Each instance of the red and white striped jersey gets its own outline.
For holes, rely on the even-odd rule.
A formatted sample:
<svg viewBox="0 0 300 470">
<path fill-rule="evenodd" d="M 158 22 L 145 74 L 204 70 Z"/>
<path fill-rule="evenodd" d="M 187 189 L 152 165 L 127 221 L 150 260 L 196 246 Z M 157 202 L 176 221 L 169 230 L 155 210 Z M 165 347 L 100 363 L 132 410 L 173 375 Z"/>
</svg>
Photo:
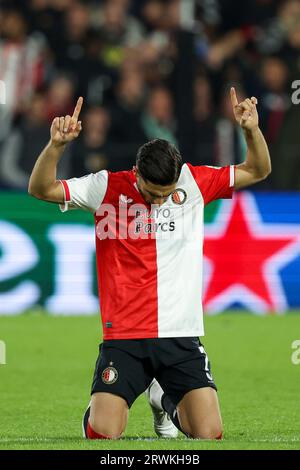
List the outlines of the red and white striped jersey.
<svg viewBox="0 0 300 470">
<path fill-rule="evenodd" d="M 195 166 L 184 164 L 174 192 L 162 206 L 151 206 L 145 202 L 138 189 L 134 172 L 130 171 L 113 172 L 103 171 L 82 177 L 62 181 L 65 194 L 65 203 L 61 208 L 62 212 L 76 207 L 93 212 L 95 220 L 96 249 L 98 284 L 104 339 L 128 339 L 170 337 L 204 336 L 202 304 L 202 276 L 204 217 L 204 206 L 214 200 L 221 198 L 231 198 L 234 185 L 234 166 L 221 167 Z"/>
</svg>

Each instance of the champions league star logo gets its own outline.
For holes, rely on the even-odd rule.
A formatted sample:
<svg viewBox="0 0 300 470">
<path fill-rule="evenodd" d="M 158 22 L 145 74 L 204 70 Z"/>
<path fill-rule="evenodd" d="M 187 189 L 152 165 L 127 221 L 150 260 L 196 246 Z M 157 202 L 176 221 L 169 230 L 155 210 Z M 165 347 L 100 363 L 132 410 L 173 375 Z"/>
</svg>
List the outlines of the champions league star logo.
<svg viewBox="0 0 300 470">
<path fill-rule="evenodd" d="M 273 213 L 268 212 L 261 214 L 255 198 L 250 192 L 244 192 L 236 195 L 233 201 L 223 201 L 215 221 L 205 226 L 205 236 L 204 249 L 206 278 L 204 284 L 204 305 L 207 312 L 216 313 L 231 307 L 236 302 L 242 304 L 245 308 L 258 313 L 285 312 L 288 308 L 288 301 L 284 286 L 282 275 L 283 271 L 290 263 L 298 258 L 300 253 L 300 238 L 299 223 L 288 224 L 276 222 L 282 211 L 286 212 L 286 205 L 276 209 Z M 268 213 L 269 221 L 263 219 Z"/>
</svg>

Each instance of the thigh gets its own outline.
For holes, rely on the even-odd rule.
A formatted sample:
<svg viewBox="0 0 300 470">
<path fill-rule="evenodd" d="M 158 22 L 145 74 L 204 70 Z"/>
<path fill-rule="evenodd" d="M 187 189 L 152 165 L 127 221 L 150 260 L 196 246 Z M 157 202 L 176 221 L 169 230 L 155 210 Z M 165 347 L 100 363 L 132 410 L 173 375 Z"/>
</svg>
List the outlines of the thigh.
<svg viewBox="0 0 300 470">
<path fill-rule="evenodd" d="M 206 388 L 195 389 L 188 392 L 178 404 L 177 409 L 179 421 L 182 428 L 187 435 L 194 438 L 207 439 L 217 439 L 222 437 L 222 422 L 216 390 L 210 387 L 204 387 Z"/>
<path fill-rule="evenodd" d="M 123 399 L 129 408 L 138 396 L 146 390 L 153 378 L 153 376 L 147 367 L 144 359 L 136 354 L 132 354 L 126 350 L 126 342 L 122 350 L 114 346 L 114 341 L 108 343 L 102 343 L 99 348 L 99 356 L 96 363 L 91 393 L 92 395 L 99 393 L 113 395 Z M 130 343 L 127 348 L 130 350 Z"/>
<path fill-rule="evenodd" d="M 167 367 L 163 366 L 157 375 L 157 379 L 165 392 L 173 403 L 177 405 L 188 392 L 196 389 L 209 388 L 217 390 L 214 380 L 211 374 L 210 365 L 208 358 L 203 346 L 200 342 L 198 338 L 177 338 L 170 340 L 169 348 L 172 356 L 172 361 Z"/>
</svg>

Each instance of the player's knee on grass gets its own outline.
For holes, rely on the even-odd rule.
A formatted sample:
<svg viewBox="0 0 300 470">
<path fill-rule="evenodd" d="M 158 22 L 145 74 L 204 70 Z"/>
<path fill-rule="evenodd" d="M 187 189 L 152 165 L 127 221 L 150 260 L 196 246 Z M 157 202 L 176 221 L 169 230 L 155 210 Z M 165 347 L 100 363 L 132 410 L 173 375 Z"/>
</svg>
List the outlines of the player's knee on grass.
<svg viewBox="0 0 300 470">
<path fill-rule="evenodd" d="M 194 428 L 190 429 L 188 433 L 187 434 L 189 438 L 196 439 L 217 440 L 221 440 L 223 435 L 223 430 L 221 426 L 217 426 L 204 427 L 198 428 L 200 429 Z"/>
<path fill-rule="evenodd" d="M 213 424 L 211 425 L 190 427 L 187 429 L 182 428 L 187 437 L 191 439 L 198 439 L 217 440 L 221 440 L 223 436 L 223 431 L 222 427 L 217 424 Z"/>
<path fill-rule="evenodd" d="M 212 420 L 209 422 L 193 421 L 195 422 L 185 422 L 182 428 L 183 432 L 190 438 L 194 439 L 217 440 L 222 439 L 223 431 L 222 422 L 218 420 Z"/>
<path fill-rule="evenodd" d="M 92 423 L 91 425 L 90 418 L 87 427 L 87 438 L 90 439 L 118 439 L 122 436 L 122 432 L 118 433 L 111 432 L 107 433 L 107 431 L 103 432 L 102 429 L 106 429 L 104 427 L 96 425 L 94 421 L 92 426 Z"/>
<path fill-rule="evenodd" d="M 92 416 L 90 416 L 89 420 L 89 424 L 92 430 L 97 434 L 104 437 L 101 438 L 114 439 L 119 439 L 125 430 L 125 427 L 118 419 L 116 420 L 111 419 L 108 423 L 105 419 L 98 419 Z"/>
</svg>

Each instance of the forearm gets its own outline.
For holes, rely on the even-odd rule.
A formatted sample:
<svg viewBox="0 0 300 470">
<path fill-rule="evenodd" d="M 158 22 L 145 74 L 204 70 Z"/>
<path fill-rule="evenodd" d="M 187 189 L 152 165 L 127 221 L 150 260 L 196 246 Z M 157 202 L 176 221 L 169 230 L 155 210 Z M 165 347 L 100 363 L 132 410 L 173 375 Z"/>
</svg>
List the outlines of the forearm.
<svg viewBox="0 0 300 470">
<path fill-rule="evenodd" d="M 54 144 L 50 141 L 40 154 L 34 166 L 29 182 L 28 193 L 38 198 L 55 202 L 63 203 L 63 190 L 60 188 L 61 184 L 56 180 L 57 170 L 57 165 L 62 155 L 66 145 L 58 145 Z"/>
<path fill-rule="evenodd" d="M 78 137 L 82 129 L 81 123 L 78 119 L 83 103 L 83 98 L 79 97 L 72 116 L 68 115 L 64 117 L 56 118 L 53 120 L 50 131 L 50 141 L 38 158 L 32 172 L 29 183 L 28 192 L 35 197 L 47 201 L 59 203 L 64 203 L 64 192 L 61 183 L 56 180 L 57 170 L 57 165 L 62 155 L 67 143 L 71 142 Z"/>
<path fill-rule="evenodd" d="M 267 144 L 261 131 L 259 127 L 250 130 L 244 129 L 244 133 L 247 145 L 247 154 L 246 159 L 243 165 L 253 172 L 253 173 L 257 178 L 262 179 L 266 178 L 270 174 L 271 170 L 271 161 L 269 152 Z"/>
</svg>

